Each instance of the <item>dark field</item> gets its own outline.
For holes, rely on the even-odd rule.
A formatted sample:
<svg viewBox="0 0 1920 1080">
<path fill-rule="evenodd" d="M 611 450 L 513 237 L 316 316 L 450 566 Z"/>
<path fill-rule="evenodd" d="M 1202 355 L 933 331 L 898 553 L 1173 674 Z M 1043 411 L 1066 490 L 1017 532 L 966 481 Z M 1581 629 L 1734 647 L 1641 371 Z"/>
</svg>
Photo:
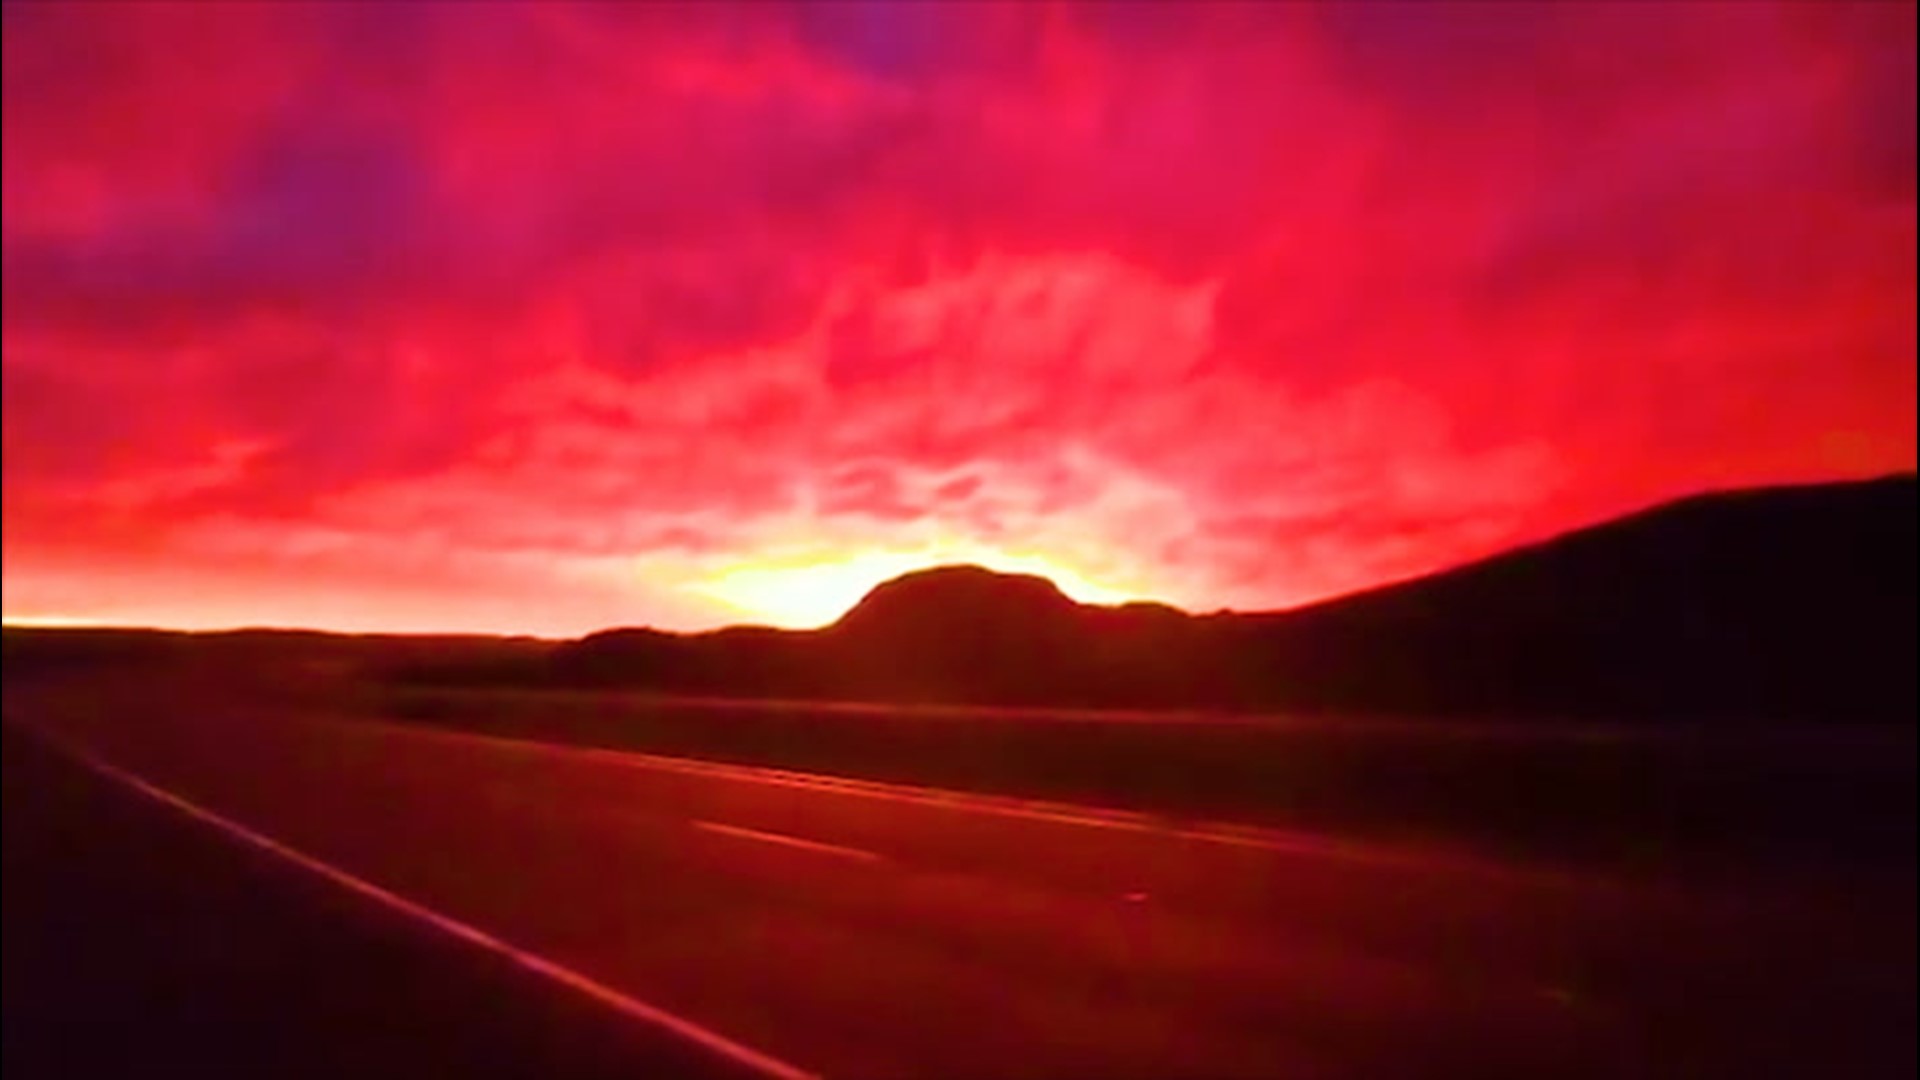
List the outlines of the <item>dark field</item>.
<svg viewBox="0 0 1920 1080">
<path fill-rule="evenodd" d="M 613 693 L 400 687 L 365 691 L 356 702 L 366 715 L 495 735 L 633 750 L 1149 812 L 1174 818 L 1248 822 L 1480 848 L 1537 859 L 1702 869 L 1753 861 L 1805 868 L 1909 860 L 1914 843 L 1915 739 L 1910 729 L 1773 727 L 1734 731 L 1721 724 L 1685 731 L 1619 727 L 1182 717 L 1105 719 L 1093 714 L 661 700 Z"/>
</svg>

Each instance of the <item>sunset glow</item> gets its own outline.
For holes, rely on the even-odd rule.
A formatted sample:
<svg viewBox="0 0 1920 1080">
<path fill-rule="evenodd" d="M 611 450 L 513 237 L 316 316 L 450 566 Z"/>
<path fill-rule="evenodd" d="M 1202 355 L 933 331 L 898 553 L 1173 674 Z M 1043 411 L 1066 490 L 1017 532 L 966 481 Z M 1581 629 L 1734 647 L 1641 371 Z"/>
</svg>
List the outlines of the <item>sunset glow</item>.
<svg viewBox="0 0 1920 1080">
<path fill-rule="evenodd" d="M 4 617 L 24 620 L 580 634 L 612 625 L 820 624 L 892 574 L 945 560 L 1042 573 L 1081 600 L 1161 599 L 1196 610 L 1278 608 L 1409 576 L 1702 488 L 1848 477 L 1915 467 L 1914 4 L 1898 2 L 1546 3 L 96 3 L 48 1 L 4 6 Z"/>
<path fill-rule="evenodd" d="M 971 564 L 1006 573 L 1034 574 L 1050 579 L 1070 598 L 1088 604 L 1118 604 L 1152 597 L 1144 590 L 1129 591 L 1097 584 L 1066 565 L 1039 555 L 1013 555 L 974 545 L 955 544 L 910 551 L 876 551 L 835 558 L 801 559 L 767 565 L 748 564 L 720 571 L 693 586 L 694 591 L 721 601 L 754 623 L 791 628 L 811 628 L 831 623 L 876 585 L 909 572 L 942 565 Z"/>
</svg>

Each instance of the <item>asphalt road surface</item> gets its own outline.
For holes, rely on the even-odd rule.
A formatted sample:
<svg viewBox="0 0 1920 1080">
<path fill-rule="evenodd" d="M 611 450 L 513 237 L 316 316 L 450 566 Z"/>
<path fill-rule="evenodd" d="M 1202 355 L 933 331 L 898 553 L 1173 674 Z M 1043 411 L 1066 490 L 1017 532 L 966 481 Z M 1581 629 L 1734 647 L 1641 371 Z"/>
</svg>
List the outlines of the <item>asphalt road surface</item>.
<svg viewBox="0 0 1920 1080">
<path fill-rule="evenodd" d="M 4 737 L 4 975 L 4 1074 L 9 1077 L 600 1077 L 671 1076 L 740 1078 L 765 1074 L 669 1031 L 638 1023 L 586 995 L 555 992 L 552 982 L 498 954 L 445 934 L 422 933 L 416 923 L 269 853 L 254 849 L 98 776 L 8 725 Z"/>
<path fill-rule="evenodd" d="M 66 708 L 11 702 L 6 752 L 7 1069 L 115 1053 L 152 1067 L 128 1073 L 281 1072 L 280 1064 L 361 1075 L 456 1075 L 520 1069 L 541 1074 L 726 1075 L 1162 1077 L 1914 1076 L 1913 871 L 1835 881 L 1757 882 L 1719 890 L 1531 872 L 1519 867 L 1263 832 L 1184 829 L 1143 819 L 342 720 L 272 718 L 216 707 Z M 128 1037 L 92 1017 L 150 1009 L 170 1000 Z"/>
</svg>

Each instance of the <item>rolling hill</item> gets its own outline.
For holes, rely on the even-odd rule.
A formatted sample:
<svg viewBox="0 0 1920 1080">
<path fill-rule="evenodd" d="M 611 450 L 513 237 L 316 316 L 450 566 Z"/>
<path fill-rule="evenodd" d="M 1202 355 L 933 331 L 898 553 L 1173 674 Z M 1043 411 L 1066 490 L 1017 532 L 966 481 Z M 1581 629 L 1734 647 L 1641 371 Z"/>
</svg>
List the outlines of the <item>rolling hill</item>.
<svg viewBox="0 0 1920 1080">
<path fill-rule="evenodd" d="M 629 628 L 598 633 L 512 665 L 464 671 L 472 680 L 642 687 L 675 693 L 927 703 L 1248 710 L 1320 709 L 1398 714 L 1677 720 L 1752 718 L 1911 721 L 1916 709 L 1916 478 L 1906 475 L 1880 480 L 1720 493 L 1682 500 L 1433 575 L 1285 612 L 1193 616 L 1158 604 L 1078 605 L 1042 578 L 954 566 L 916 572 L 879 585 L 835 624 L 814 632 L 741 627 L 689 636 Z M 415 669 L 412 678 L 440 679 L 456 673 Z"/>
</svg>

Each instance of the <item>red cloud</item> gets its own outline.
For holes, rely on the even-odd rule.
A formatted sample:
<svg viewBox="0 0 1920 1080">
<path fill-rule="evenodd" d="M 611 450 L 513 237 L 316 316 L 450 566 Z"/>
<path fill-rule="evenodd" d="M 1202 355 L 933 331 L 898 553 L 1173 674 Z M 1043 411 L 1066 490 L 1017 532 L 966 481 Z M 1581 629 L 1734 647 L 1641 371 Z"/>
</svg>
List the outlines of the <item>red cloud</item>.
<svg viewBox="0 0 1920 1080">
<path fill-rule="evenodd" d="M 851 558 L 865 551 L 1024 552 L 1117 588 L 1205 608 L 1288 604 L 1433 567 L 1700 486 L 1825 477 L 1914 467 L 1913 4 L 1731 5 L 1018 5 L 10 5 L 5 11 L 5 549 L 9 614 L 173 621 L 291 621 L 572 632 L 611 622 L 699 623 L 734 616 L 697 599 L 702 576 L 767 558 Z"/>
</svg>

